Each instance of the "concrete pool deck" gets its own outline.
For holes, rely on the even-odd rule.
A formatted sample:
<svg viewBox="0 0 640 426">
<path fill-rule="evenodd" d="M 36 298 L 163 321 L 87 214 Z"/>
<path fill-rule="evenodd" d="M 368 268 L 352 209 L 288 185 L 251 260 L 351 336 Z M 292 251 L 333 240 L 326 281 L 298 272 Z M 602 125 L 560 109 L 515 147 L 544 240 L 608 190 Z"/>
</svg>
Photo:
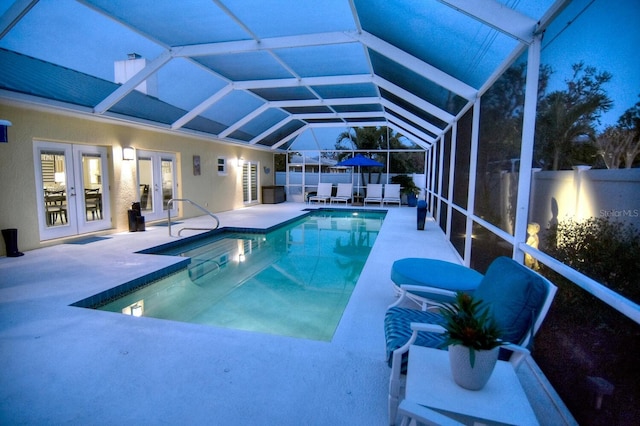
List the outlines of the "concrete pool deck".
<svg viewBox="0 0 640 426">
<path fill-rule="evenodd" d="M 84 244 L 61 244 L 27 252 L 20 258 L 0 257 L 0 420 L 2 424 L 104 424 L 127 423 L 145 424 L 286 425 L 387 425 L 387 394 L 389 370 L 385 362 L 383 319 L 387 306 L 395 300 L 390 277 L 391 264 L 402 257 L 426 257 L 457 262 L 456 252 L 433 221 L 428 221 L 424 231 L 416 231 L 416 210 L 408 207 L 391 207 L 332 341 L 322 342 L 103 312 L 68 306 L 75 302 L 176 262 L 173 257 L 136 254 L 134 252 L 177 239 L 168 235 L 167 227 L 149 225 L 146 232 L 109 234 Z M 301 214 L 308 205 L 290 203 L 263 205 L 217 214 L 223 227 L 247 227 L 266 228 Z M 535 373 L 535 364 L 527 363 L 519 374 L 541 423 L 553 424 L 572 423 L 559 401 L 549 400 Z M 183 226 L 210 226 L 210 217 L 181 220 L 174 233 Z"/>
</svg>

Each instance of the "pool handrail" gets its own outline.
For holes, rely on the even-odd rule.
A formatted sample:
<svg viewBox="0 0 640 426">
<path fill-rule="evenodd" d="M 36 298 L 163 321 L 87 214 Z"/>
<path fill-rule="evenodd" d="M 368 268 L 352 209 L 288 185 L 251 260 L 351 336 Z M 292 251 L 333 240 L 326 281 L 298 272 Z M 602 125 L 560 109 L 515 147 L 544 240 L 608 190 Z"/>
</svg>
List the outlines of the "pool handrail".
<svg viewBox="0 0 640 426">
<path fill-rule="evenodd" d="M 167 225 L 170 238 L 173 236 L 171 232 L 171 210 L 170 206 L 175 202 L 185 202 L 189 203 L 202 211 L 216 220 L 216 224 L 214 228 L 208 228 L 186 227 L 182 228 L 177 232 L 179 237 L 183 230 L 206 230 L 208 231 L 217 229 L 219 227 L 220 223 L 219 219 L 210 211 L 189 199 L 170 199 L 167 203 L 168 220 Z"/>
</svg>

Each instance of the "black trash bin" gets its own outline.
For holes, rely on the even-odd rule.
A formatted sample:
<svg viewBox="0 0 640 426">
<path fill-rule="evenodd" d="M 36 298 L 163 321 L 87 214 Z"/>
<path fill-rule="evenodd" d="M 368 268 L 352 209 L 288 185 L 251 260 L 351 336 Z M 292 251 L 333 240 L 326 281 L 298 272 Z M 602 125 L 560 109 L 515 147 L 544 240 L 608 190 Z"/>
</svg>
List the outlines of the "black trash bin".
<svg viewBox="0 0 640 426">
<path fill-rule="evenodd" d="M 420 200 L 417 204 L 417 229 L 420 230 L 424 230 L 426 217 L 427 213 L 427 205 L 426 201 L 422 200 Z"/>
<path fill-rule="evenodd" d="M 146 229 L 144 216 L 141 215 L 141 202 L 132 202 L 132 208 L 128 212 L 128 218 L 129 230 L 130 232 L 143 231 Z"/>
<path fill-rule="evenodd" d="M 129 232 L 136 232 L 137 230 L 137 224 L 138 212 L 134 210 L 131 209 L 127 211 L 128 215 L 128 218 Z"/>
<path fill-rule="evenodd" d="M 2 234 L 5 241 L 6 253 L 7 257 L 17 257 L 25 255 L 18 250 L 18 234 L 17 236 L 18 230 L 15 228 L 10 228 L 6 229 L 2 229 Z"/>
</svg>

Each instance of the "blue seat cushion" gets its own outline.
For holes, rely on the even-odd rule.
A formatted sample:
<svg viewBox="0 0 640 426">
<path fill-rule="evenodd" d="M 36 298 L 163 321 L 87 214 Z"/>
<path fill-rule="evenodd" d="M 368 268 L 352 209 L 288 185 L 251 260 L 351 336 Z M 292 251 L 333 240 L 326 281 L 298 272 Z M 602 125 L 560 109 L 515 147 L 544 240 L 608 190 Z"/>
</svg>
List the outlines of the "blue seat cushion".
<svg viewBox="0 0 640 426">
<path fill-rule="evenodd" d="M 473 293 L 483 279 L 483 275 L 473 269 L 454 263 L 434 259 L 418 258 L 406 258 L 395 261 L 392 266 L 391 275 L 391 279 L 395 284 L 399 286 L 403 284 L 429 286 L 452 291 L 462 291 L 469 294 Z M 445 302 L 452 301 L 448 297 L 427 292 L 418 292 L 412 291 L 411 293 L 421 297 L 436 301 Z"/>
<path fill-rule="evenodd" d="M 431 312 L 399 307 L 392 307 L 387 310 L 384 322 L 387 361 L 390 367 L 392 363 L 392 353 L 406 343 L 412 335 L 412 331 L 410 325 L 412 322 L 421 323 L 427 323 L 443 325 L 445 320 L 438 314 Z M 415 345 L 437 348 L 444 340 L 444 335 L 437 333 L 419 332 L 416 340 Z M 408 357 L 407 353 L 403 354 L 401 370 L 405 374 Z"/>
<path fill-rule="evenodd" d="M 499 257 L 494 260 L 489 267 L 482 281 L 475 292 L 474 297 L 482 300 L 484 304 L 489 305 L 495 319 L 503 334 L 503 341 L 519 344 L 531 329 L 544 303 L 548 289 L 543 279 L 530 269 L 506 257 Z"/>
</svg>

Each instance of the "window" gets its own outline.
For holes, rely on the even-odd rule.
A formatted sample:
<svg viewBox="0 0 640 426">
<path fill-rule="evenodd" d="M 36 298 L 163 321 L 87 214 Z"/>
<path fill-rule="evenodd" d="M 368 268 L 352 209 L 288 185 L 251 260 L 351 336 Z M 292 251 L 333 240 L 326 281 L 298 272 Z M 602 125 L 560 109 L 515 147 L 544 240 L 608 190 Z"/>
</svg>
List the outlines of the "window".
<svg viewBox="0 0 640 426">
<path fill-rule="evenodd" d="M 242 184 L 243 186 L 243 203 L 252 203 L 258 201 L 258 164 L 250 162 L 245 162 L 243 166 Z"/>
<path fill-rule="evenodd" d="M 217 167 L 218 175 L 227 175 L 227 165 L 226 158 L 224 157 L 218 157 L 217 160 Z"/>
</svg>

